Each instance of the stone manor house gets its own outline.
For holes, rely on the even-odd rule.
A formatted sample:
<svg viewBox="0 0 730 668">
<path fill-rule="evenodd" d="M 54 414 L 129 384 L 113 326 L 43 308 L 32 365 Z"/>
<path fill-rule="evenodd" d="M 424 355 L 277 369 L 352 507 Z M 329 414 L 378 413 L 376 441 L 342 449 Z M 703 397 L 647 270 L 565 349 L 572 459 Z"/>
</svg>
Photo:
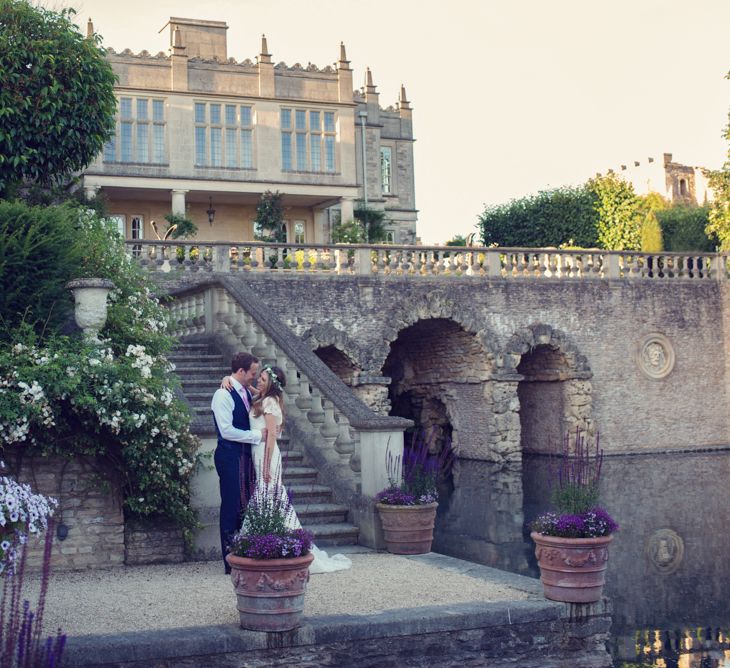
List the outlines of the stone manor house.
<svg viewBox="0 0 730 668">
<path fill-rule="evenodd" d="M 186 214 L 199 228 L 197 240 L 253 241 L 256 204 L 266 190 L 282 193 L 289 243 L 329 243 L 333 223 L 352 220 L 354 208 L 361 202 L 386 212 L 388 242 L 411 245 L 417 239 L 414 183 L 412 110 L 402 85 L 396 106 L 382 109 L 369 68 L 366 72 L 364 88 L 353 92 L 353 74 L 342 43 L 336 64 L 324 66 L 274 63 L 264 35 L 261 39 L 261 50 L 255 61 L 228 58 L 226 22 L 177 18 L 169 19 L 170 53 L 157 53 L 106 50 L 117 79 L 118 110 L 115 135 L 83 174 L 83 185 L 88 197 L 103 193 L 109 210 L 127 239 L 157 239 L 152 220 L 162 235 L 167 227 L 166 213 Z M 91 20 L 86 29 L 93 34 Z"/>
</svg>

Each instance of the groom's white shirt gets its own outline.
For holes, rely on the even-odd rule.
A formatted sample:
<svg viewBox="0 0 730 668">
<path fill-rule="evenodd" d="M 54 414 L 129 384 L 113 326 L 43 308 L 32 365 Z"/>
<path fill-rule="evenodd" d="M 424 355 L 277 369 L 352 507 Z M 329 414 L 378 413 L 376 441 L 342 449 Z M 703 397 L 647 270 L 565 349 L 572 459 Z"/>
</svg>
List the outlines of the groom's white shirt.
<svg viewBox="0 0 730 668">
<path fill-rule="evenodd" d="M 260 443 L 262 435 L 260 430 L 242 430 L 234 427 L 232 423 L 233 413 L 235 406 L 231 393 L 227 390 L 219 388 L 214 394 L 211 404 L 211 408 L 214 414 L 217 426 L 223 438 L 230 441 L 249 443 L 255 445 Z M 234 378 L 230 378 L 231 383 L 239 396 L 243 396 L 244 392 L 243 386 Z M 244 402 L 248 401 L 247 397 Z"/>
</svg>

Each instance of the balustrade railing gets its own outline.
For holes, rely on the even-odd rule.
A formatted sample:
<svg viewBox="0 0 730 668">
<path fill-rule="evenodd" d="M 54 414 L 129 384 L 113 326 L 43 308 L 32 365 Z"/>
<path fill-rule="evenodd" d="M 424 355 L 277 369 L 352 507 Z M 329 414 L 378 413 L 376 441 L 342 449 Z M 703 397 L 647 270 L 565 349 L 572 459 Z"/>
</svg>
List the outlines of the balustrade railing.
<svg viewBox="0 0 730 668">
<path fill-rule="evenodd" d="M 628 280 L 638 279 L 653 280 L 679 279 L 686 280 L 725 280 L 730 276 L 729 255 L 717 253 L 647 253 L 635 251 L 608 251 L 593 249 L 568 250 L 474 247 L 293 244 L 254 242 L 234 242 L 160 241 L 135 240 L 127 242 L 128 253 L 149 270 L 162 272 L 269 273 L 379 276 L 424 277 L 428 276 L 479 277 L 490 279 L 545 279 L 582 280 L 605 279 Z"/>
</svg>

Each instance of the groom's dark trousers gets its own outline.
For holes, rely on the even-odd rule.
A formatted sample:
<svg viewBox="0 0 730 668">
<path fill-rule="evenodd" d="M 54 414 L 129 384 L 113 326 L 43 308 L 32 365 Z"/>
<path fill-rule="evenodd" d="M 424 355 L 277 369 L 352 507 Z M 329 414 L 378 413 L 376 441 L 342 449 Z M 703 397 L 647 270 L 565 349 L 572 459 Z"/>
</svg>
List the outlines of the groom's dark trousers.
<svg viewBox="0 0 730 668">
<path fill-rule="evenodd" d="M 232 536 L 239 530 L 242 516 L 248 502 L 255 478 L 251 453 L 251 444 L 233 442 L 223 438 L 216 423 L 216 431 L 218 435 L 217 447 L 214 456 L 215 465 L 219 478 L 221 502 L 220 513 L 220 530 L 222 554 L 226 573 L 231 571 L 225 559 Z M 230 390 L 234 403 L 232 426 L 245 431 L 250 429 L 249 415 L 242 398 L 236 390 Z"/>
</svg>

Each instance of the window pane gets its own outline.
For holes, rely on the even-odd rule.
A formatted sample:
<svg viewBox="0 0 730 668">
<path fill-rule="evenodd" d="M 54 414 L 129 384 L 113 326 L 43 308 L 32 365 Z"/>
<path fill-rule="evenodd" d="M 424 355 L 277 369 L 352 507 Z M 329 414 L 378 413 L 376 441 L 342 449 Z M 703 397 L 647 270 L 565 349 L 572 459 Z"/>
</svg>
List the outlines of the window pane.
<svg viewBox="0 0 730 668">
<path fill-rule="evenodd" d="M 211 159 L 210 164 L 214 166 L 220 166 L 222 163 L 222 137 L 220 128 L 211 128 L 210 133 L 211 155 Z"/>
<path fill-rule="evenodd" d="M 116 159 L 116 136 L 112 135 L 108 142 L 104 145 L 103 160 L 109 162 L 114 162 Z"/>
<path fill-rule="evenodd" d="M 304 226 L 304 222 L 295 222 L 295 236 L 294 243 L 299 244 L 305 244 Z"/>
<path fill-rule="evenodd" d="M 382 191 L 389 194 L 391 191 L 392 158 L 391 149 L 390 147 L 381 147 L 381 179 Z"/>
<path fill-rule="evenodd" d="M 324 123 L 326 132 L 335 132 L 335 127 L 334 112 L 324 112 Z"/>
<path fill-rule="evenodd" d="M 137 127 L 137 162 L 148 162 L 149 158 L 148 137 L 148 124 L 138 124 Z"/>
<path fill-rule="evenodd" d="M 297 169 L 297 170 L 302 171 L 307 170 L 307 160 L 306 133 L 296 133 Z"/>
<path fill-rule="evenodd" d="M 241 122 L 240 120 L 241 126 L 247 127 L 251 125 L 252 123 L 251 107 L 247 106 L 241 106 L 240 108 Z"/>
<path fill-rule="evenodd" d="M 164 122 L 164 100 L 153 100 L 153 120 L 157 122 Z"/>
<path fill-rule="evenodd" d="M 335 172 L 335 145 L 333 136 L 327 135 L 325 138 L 325 150 L 326 172 Z"/>
<path fill-rule="evenodd" d="M 164 125 L 153 125 L 153 162 L 158 163 L 163 163 L 165 158 L 164 153 Z"/>
<path fill-rule="evenodd" d="M 233 128 L 226 128 L 225 135 L 226 166 L 234 168 L 238 166 L 236 141 L 237 131 Z"/>
<path fill-rule="evenodd" d="M 120 116 L 123 118 L 132 118 L 132 98 L 120 98 Z"/>
<path fill-rule="evenodd" d="M 132 122 L 121 122 L 121 161 L 126 162 L 132 162 Z"/>
<path fill-rule="evenodd" d="M 210 124 L 221 124 L 221 104 L 210 104 Z"/>
<path fill-rule="evenodd" d="M 321 171 L 321 135 L 317 134 L 310 135 L 310 153 L 311 167 L 312 171 Z"/>
<path fill-rule="evenodd" d="M 136 240 L 137 239 L 143 239 L 143 219 L 136 216 L 132 218 L 131 225 L 131 238 Z"/>
<path fill-rule="evenodd" d="M 306 130 L 306 110 L 296 110 L 296 130 Z"/>
<path fill-rule="evenodd" d="M 148 99 L 144 98 L 139 98 L 136 100 L 137 106 L 137 120 L 148 120 Z"/>
<path fill-rule="evenodd" d="M 317 131 L 321 129 L 321 121 L 320 112 L 316 111 L 310 111 L 310 131 Z"/>
<path fill-rule="evenodd" d="M 285 132 L 281 132 L 282 150 L 282 170 L 291 170 L 292 166 L 292 158 L 291 133 Z"/>
<path fill-rule="evenodd" d="M 281 109 L 281 129 L 287 129 L 291 128 L 291 109 Z"/>
<path fill-rule="evenodd" d="M 202 127 L 195 127 L 195 146 L 196 156 L 195 163 L 198 165 L 207 165 L 206 135 L 206 128 Z"/>
<path fill-rule="evenodd" d="M 227 125 L 236 125 L 236 109 L 235 105 L 225 105 L 225 119 Z"/>
<path fill-rule="evenodd" d="M 206 105 L 203 103 L 195 103 L 195 123 L 204 123 L 206 119 L 205 108 Z"/>
<path fill-rule="evenodd" d="M 241 166 L 245 168 L 252 168 L 253 166 L 252 134 L 252 130 L 241 130 Z"/>
</svg>

